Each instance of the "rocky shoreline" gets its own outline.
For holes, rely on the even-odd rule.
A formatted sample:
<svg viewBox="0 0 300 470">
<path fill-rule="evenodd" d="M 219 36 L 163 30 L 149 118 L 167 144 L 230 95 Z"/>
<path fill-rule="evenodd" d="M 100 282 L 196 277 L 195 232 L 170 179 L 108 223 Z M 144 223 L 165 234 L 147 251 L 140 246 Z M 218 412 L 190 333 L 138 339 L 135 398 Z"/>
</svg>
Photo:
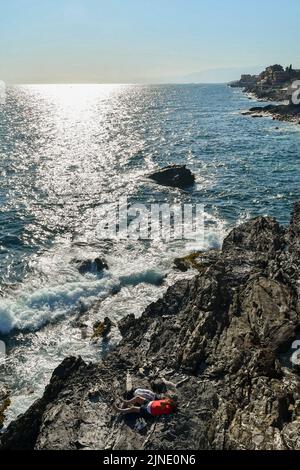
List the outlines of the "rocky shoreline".
<svg viewBox="0 0 300 470">
<path fill-rule="evenodd" d="M 269 105 L 262 107 L 254 107 L 249 109 L 249 110 L 242 113 L 244 116 L 261 117 L 265 116 L 267 117 L 271 117 L 276 120 L 300 124 L 300 106 L 291 105 L 287 105 L 281 104 L 283 105 Z"/>
<path fill-rule="evenodd" d="M 300 330 L 299 280 L 300 276 L 300 202 L 294 208 L 290 225 L 284 229 L 271 217 L 258 217 L 233 230 L 225 240 L 221 251 L 210 251 L 191 256 L 192 263 L 199 273 L 190 280 L 180 281 L 168 289 L 163 298 L 149 306 L 139 319 L 129 315 L 120 322 L 119 327 L 123 339 L 117 347 L 106 355 L 100 363 L 86 364 L 81 358 L 69 357 L 55 370 L 42 398 L 38 400 L 1 435 L 0 449 L 109 449 L 120 450 L 135 449 L 164 450 L 228 449 L 271 450 L 300 449 L 300 395 L 299 366 L 287 360 L 292 353 L 291 347 Z M 159 393 L 171 388 L 179 400 L 179 412 L 173 416 L 147 420 L 131 417 L 121 418 L 112 410 L 112 404 L 118 396 L 123 395 L 131 382 L 133 386 L 151 387 Z"/>
<path fill-rule="evenodd" d="M 266 68 L 261 74 L 256 76 L 246 75 L 242 75 L 241 79 L 230 84 L 231 87 L 243 88 L 243 90 L 249 97 L 259 100 L 277 102 L 281 102 L 281 104 L 275 104 L 259 107 L 253 107 L 248 111 L 241 113 L 244 115 L 249 115 L 253 117 L 271 116 L 275 120 L 285 121 L 300 124 L 300 105 L 293 104 L 291 97 L 292 93 L 292 83 L 297 80 L 300 80 L 300 70 L 294 70 L 291 65 L 285 69 L 280 65 L 274 65 Z"/>
</svg>

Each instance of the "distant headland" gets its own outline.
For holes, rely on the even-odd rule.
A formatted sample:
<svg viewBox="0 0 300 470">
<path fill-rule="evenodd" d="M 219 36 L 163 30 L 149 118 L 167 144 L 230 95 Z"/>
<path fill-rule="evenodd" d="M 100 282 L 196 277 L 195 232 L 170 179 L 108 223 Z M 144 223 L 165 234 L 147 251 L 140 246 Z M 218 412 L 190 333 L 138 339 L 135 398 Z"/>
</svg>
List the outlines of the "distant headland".
<svg viewBox="0 0 300 470">
<path fill-rule="evenodd" d="M 300 100 L 295 99 L 296 94 L 300 95 L 297 91 L 300 87 L 300 82 L 297 84 L 300 79 L 300 69 L 294 69 L 292 65 L 285 68 L 280 65 L 276 64 L 268 67 L 258 75 L 243 74 L 239 80 L 229 83 L 229 87 L 243 88 L 243 91 L 250 96 L 262 101 L 284 102 L 278 105 L 273 104 L 265 107 L 256 107 L 251 109 L 243 114 L 257 117 L 263 114 L 272 115 L 274 119 L 296 122 L 300 124 Z"/>
</svg>

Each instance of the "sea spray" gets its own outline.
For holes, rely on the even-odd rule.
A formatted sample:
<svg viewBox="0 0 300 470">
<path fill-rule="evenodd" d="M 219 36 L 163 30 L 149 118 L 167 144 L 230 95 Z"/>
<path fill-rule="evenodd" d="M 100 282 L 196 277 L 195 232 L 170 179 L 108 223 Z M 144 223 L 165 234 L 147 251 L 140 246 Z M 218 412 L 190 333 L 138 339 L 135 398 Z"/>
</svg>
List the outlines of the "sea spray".
<svg viewBox="0 0 300 470">
<path fill-rule="evenodd" d="M 101 279 L 84 279 L 80 282 L 71 282 L 64 285 L 45 286 L 33 291 L 22 291 L 9 296 L 1 300 L 0 311 L 0 333 L 7 334 L 13 330 L 30 331 L 36 331 L 49 323 L 55 322 L 62 318 L 75 312 L 84 303 L 86 308 L 96 300 L 118 291 L 124 286 L 134 286 L 142 283 L 146 283 L 154 285 L 161 285 L 164 278 L 164 274 L 158 271 L 152 270 L 147 270 L 139 272 L 135 272 L 115 278 L 107 274 Z"/>
</svg>

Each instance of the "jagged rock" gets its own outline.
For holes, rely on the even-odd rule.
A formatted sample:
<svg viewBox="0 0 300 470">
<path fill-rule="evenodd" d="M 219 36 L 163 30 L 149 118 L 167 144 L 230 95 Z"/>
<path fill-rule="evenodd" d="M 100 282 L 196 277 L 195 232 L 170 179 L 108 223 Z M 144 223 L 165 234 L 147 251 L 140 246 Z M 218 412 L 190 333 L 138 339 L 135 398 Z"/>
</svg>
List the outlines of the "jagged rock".
<svg viewBox="0 0 300 470">
<path fill-rule="evenodd" d="M 6 387 L 1 386 L 0 391 L 0 429 L 2 428 L 5 420 L 5 413 L 8 407 L 10 406 L 11 402 L 10 397 L 10 393 Z"/>
<path fill-rule="evenodd" d="M 273 253 L 280 249 L 283 244 L 283 230 L 275 219 L 268 217 L 258 217 L 232 230 L 232 232 L 225 239 L 223 245 L 223 251 L 234 250 L 256 251 L 260 252 Z"/>
<path fill-rule="evenodd" d="M 183 257 L 174 259 L 174 264 L 175 268 L 183 272 L 185 272 L 189 270 L 190 269 L 194 269 L 201 270 L 203 266 L 202 263 L 199 263 L 198 260 L 201 256 L 201 252 L 195 252 Z"/>
<path fill-rule="evenodd" d="M 104 321 L 100 321 L 96 322 L 93 326 L 93 331 L 92 340 L 95 340 L 101 338 L 107 338 L 107 337 L 110 332 L 113 325 L 112 321 L 107 317 L 106 318 L 105 316 Z"/>
<path fill-rule="evenodd" d="M 105 269 L 109 269 L 106 260 L 98 257 L 93 260 L 89 259 L 85 260 L 74 260 L 73 262 L 76 266 L 80 274 L 84 275 L 85 274 L 90 272 L 93 273 L 93 272 L 100 273 Z"/>
<path fill-rule="evenodd" d="M 129 329 L 135 325 L 135 319 L 136 321 L 134 314 L 130 314 L 119 321 L 118 326 L 119 329 L 122 336 L 125 336 Z"/>
<path fill-rule="evenodd" d="M 175 258 L 174 260 L 174 264 L 175 268 L 182 272 L 187 272 L 192 267 L 190 263 L 184 258 Z"/>
<path fill-rule="evenodd" d="M 290 251 L 300 253 L 300 202 L 299 202 L 295 204 L 294 209 L 292 213 L 292 217 L 290 226 L 288 228 L 286 236 Z"/>
<path fill-rule="evenodd" d="M 280 105 L 269 105 L 262 107 L 255 107 L 246 112 L 243 112 L 243 115 L 249 115 L 253 117 L 261 117 L 264 115 L 273 117 L 274 120 L 284 121 L 288 121 L 298 123 L 300 122 L 300 106 L 291 104 L 289 105 L 282 104 Z"/>
<path fill-rule="evenodd" d="M 223 250 L 199 254 L 196 262 L 205 265 L 191 280 L 183 280 L 170 287 L 163 297 L 150 305 L 138 319 L 131 315 L 119 322 L 123 340 L 100 363 L 87 365 L 81 359 L 69 358 L 55 371 L 43 397 L 13 423 L 1 437 L 0 449 L 34 448 L 39 449 L 147 449 L 151 450 L 206 449 L 246 449 L 253 450 L 300 449 L 300 392 L 299 369 L 289 365 L 282 355 L 287 353 L 300 327 L 299 281 L 300 277 L 299 254 L 298 250 L 300 239 L 299 222 L 300 204 L 294 207 L 291 225 L 284 231 L 274 219 L 260 217 L 250 221 L 233 231 L 224 242 Z M 160 383 L 180 384 L 176 389 L 180 409 L 176 415 L 146 421 L 146 426 L 139 426 L 137 417 L 119 418 L 112 409 L 112 402 L 126 391 L 126 377 L 129 372 L 135 387 L 151 388 Z"/>
<path fill-rule="evenodd" d="M 162 185 L 174 187 L 185 188 L 193 186 L 195 182 L 195 178 L 191 171 L 187 169 L 185 165 L 171 165 L 149 175 L 149 178 L 153 180 Z"/>
</svg>

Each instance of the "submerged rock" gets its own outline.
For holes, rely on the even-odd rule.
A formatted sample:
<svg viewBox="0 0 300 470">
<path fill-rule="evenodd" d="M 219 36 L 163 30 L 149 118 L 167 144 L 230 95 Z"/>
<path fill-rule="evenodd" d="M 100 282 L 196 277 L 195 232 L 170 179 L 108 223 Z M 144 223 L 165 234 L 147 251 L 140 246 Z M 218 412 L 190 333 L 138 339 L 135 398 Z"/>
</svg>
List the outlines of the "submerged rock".
<svg viewBox="0 0 300 470">
<path fill-rule="evenodd" d="M 110 332 L 113 325 L 113 324 L 109 318 L 105 316 L 104 321 L 100 321 L 96 322 L 93 326 L 93 331 L 92 340 L 96 340 L 100 338 L 107 338 L 107 337 Z"/>
<path fill-rule="evenodd" d="M 185 165 L 171 165 L 153 173 L 149 175 L 149 178 L 153 180 L 162 185 L 181 188 L 185 188 L 193 186 L 195 182 L 195 177 L 189 169 L 187 169 Z"/>
<path fill-rule="evenodd" d="M 84 275 L 85 274 L 90 272 L 91 273 L 101 273 L 103 270 L 108 269 L 108 265 L 105 259 L 97 257 L 93 260 L 89 259 L 83 260 L 74 260 L 73 262 L 76 266 L 80 274 Z"/>
<path fill-rule="evenodd" d="M 196 260 L 203 268 L 190 280 L 182 280 L 170 287 L 162 298 L 151 304 L 139 318 L 129 315 L 119 323 L 123 341 L 99 363 L 86 365 L 81 359 L 68 358 L 55 370 L 42 398 L 32 405 L 28 411 L 11 424 L 1 438 L 0 449 L 111 449 L 115 450 L 144 449 L 155 450 L 236 449 L 263 450 L 300 449 L 300 391 L 299 368 L 286 366 L 281 355 L 289 351 L 300 327 L 299 281 L 300 277 L 299 253 L 300 239 L 300 205 L 296 204 L 290 225 L 285 231 L 273 218 L 261 217 L 251 220 L 231 232 L 224 242 L 222 250 L 199 254 Z M 146 426 L 138 426 L 138 417 L 119 418 L 113 410 L 111 403 L 126 392 L 126 378 L 129 372 L 133 382 L 133 388 L 155 388 L 157 383 L 174 384 L 180 410 L 174 415 L 145 421 Z"/>
</svg>

